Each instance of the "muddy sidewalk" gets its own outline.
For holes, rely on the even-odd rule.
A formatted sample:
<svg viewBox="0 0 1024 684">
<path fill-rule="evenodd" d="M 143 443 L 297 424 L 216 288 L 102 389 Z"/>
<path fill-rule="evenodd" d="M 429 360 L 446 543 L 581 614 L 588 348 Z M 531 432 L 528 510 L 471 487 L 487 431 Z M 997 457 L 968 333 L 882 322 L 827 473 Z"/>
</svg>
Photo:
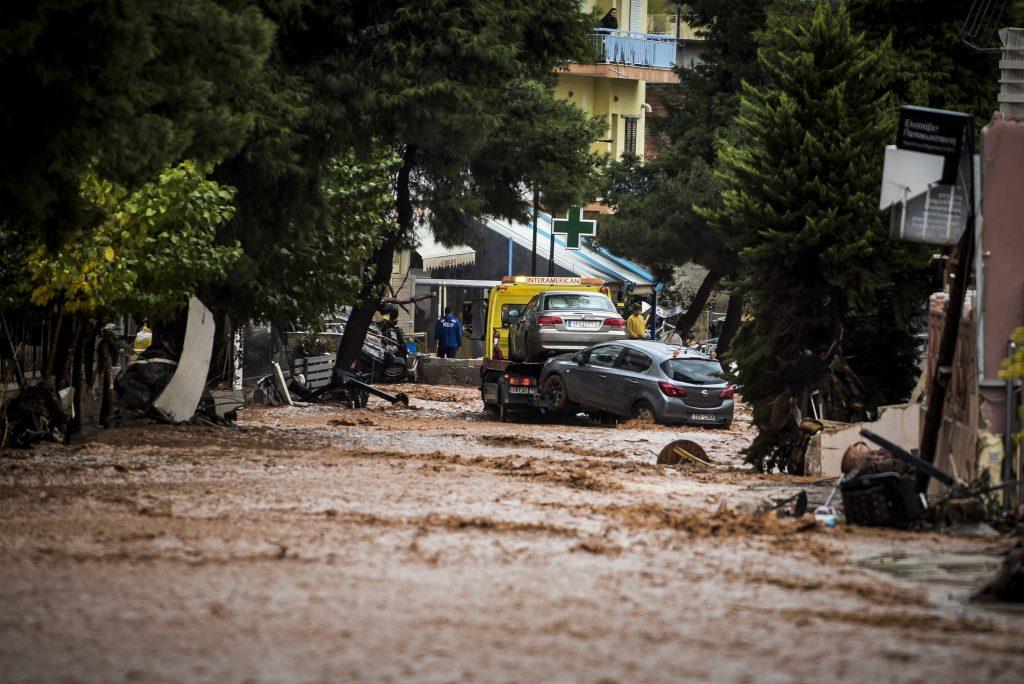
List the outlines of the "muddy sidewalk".
<svg viewBox="0 0 1024 684">
<path fill-rule="evenodd" d="M 744 513 L 767 497 L 815 486 L 806 478 L 754 474 L 743 468 L 738 455 L 751 436 L 745 411 L 729 431 L 677 430 L 648 425 L 601 427 L 591 423 L 499 423 L 483 419 L 477 392 L 456 388 L 406 386 L 412 409 L 373 404 L 363 412 L 320 405 L 247 411 L 237 429 L 141 425 L 88 433 L 70 447 L 48 446 L 0 457 L 0 621 L 0 681 L 586 681 L 954 679 L 1014 680 L 1024 661 L 1024 616 L 971 604 L 972 585 L 953 576 L 934 583 L 878 572 L 862 562 L 894 554 L 987 554 L 1007 543 L 1000 540 L 855 529 L 826 529 Z M 665 443 L 685 436 L 706 447 L 712 466 L 657 466 L 655 455 Z"/>
</svg>

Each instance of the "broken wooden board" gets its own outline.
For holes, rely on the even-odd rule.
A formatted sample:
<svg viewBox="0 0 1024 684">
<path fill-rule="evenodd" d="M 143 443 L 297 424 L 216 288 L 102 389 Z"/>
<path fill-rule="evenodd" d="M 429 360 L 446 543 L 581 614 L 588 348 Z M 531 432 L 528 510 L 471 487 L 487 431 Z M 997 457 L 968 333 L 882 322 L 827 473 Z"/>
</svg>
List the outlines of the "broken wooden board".
<svg viewBox="0 0 1024 684">
<path fill-rule="evenodd" d="M 187 421 L 193 417 L 199 404 L 207 379 L 212 354 L 215 329 L 214 315 L 195 297 L 191 297 L 185 338 L 182 353 L 176 370 L 169 383 L 154 403 L 153 407 L 163 416 L 176 422 Z"/>
</svg>

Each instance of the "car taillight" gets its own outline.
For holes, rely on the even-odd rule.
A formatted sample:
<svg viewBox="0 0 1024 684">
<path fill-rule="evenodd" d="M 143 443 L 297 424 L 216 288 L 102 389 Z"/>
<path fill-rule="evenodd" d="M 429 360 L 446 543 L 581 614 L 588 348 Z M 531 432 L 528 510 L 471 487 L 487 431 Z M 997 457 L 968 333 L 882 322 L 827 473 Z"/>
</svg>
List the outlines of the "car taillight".
<svg viewBox="0 0 1024 684">
<path fill-rule="evenodd" d="M 666 396 L 683 398 L 687 396 L 686 391 L 684 388 L 676 386 L 666 381 L 662 381 L 658 383 L 661 390 Z"/>
<path fill-rule="evenodd" d="M 723 399 L 730 399 L 734 398 L 734 389 L 732 386 L 728 386 L 721 391 L 720 398 Z"/>
<path fill-rule="evenodd" d="M 524 377 L 510 376 L 506 375 L 510 385 L 517 386 L 534 386 L 534 379 L 530 377 Z"/>
<path fill-rule="evenodd" d="M 557 316 L 541 316 L 537 318 L 539 326 L 553 326 L 562 324 L 563 320 Z"/>
<path fill-rule="evenodd" d="M 606 326 L 614 328 L 625 328 L 625 322 L 623 318 L 617 317 L 605 319 L 604 324 Z"/>
<path fill-rule="evenodd" d="M 494 359 L 499 360 L 503 360 L 503 355 L 500 346 L 500 333 L 498 329 L 494 327 L 493 331 L 492 340 L 493 351 L 492 355 Z"/>
</svg>

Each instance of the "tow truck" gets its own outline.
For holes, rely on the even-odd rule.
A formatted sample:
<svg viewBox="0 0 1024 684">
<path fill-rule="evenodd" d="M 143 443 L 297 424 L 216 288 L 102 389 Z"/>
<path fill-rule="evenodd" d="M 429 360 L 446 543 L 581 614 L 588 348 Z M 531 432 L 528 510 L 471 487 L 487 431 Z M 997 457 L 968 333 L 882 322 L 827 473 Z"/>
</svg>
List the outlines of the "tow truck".
<svg viewBox="0 0 1024 684">
<path fill-rule="evenodd" d="M 575 290 L 593 292 L 607 292 L 601 279 L 593 278 L 561 277 L 505 276 L 499 286 L 492 289 L 488 298 L 483 300 L 485 307 L 481 317 L 483 321 L 484 355 L 481 371 L 481 393 L 486 413 L 497 416 L 503 423 L 512 410 L 549 410 L 551 406 L 541 392 L 539 381 L 544 362 L 514 362 L 509 359 L 509 329 L 525 306 L 538 293 L 554 290 Z"/>
</svg>

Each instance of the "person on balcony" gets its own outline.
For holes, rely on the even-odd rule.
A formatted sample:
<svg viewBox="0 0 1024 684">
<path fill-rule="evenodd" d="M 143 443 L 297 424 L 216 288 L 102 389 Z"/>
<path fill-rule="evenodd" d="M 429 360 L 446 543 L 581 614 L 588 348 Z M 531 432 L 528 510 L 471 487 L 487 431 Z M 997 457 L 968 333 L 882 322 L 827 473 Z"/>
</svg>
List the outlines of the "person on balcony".
<svg viewBox="0 0 1024 684">
<path fill-rule="evenodd" d="M 608 29 L 614 30 L 618 29 L 617 12 L 616 8 L 612 7 L 601 20 L 601 28 Z"/>
</svg>

